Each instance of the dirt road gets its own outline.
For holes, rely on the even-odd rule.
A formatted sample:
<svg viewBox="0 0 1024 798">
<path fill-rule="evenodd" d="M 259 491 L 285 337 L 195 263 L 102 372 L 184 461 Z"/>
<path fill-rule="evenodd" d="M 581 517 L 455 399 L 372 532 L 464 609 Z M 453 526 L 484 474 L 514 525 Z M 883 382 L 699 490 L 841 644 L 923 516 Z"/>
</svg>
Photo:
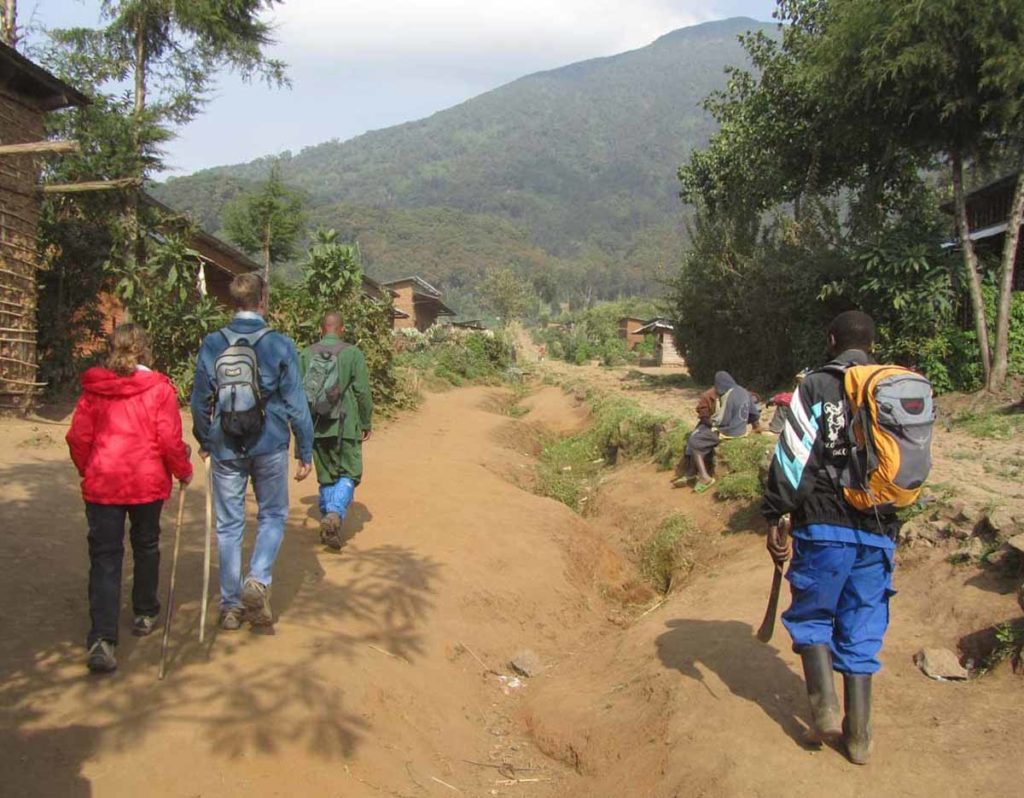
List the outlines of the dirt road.
<svg viewBox="0 0 1024 798">
<path fill-rule="evenodd" d="M 190 490 L 169 677 L 157 683 L 158 635 L 138 641 L 125 634 L 118 652 L 121 668 L 113 678 L 91 678 L 84 671 L 86 556 L 83 512 L 76 479 L 61 442 L 66 426 L 0 421 L 0 794 L 15 796 L 472 796 L 921 795 L 1017 794 L 1024 751 L 1019 718 L 1019 684 L 1011 675 L 965 686 L 927 682 L 908 663 L 912 649 L 940 634 L 1017 612 L 1013 599 L 964 582 L 963 572 L 916 570 L 905 578 L 879 686 L 876 764 L 856 770 L 833 752 L 808 753 L 795 741 L 807 719 L 797 665 L 781 629 L 773 647 L 754 643 L 750 627 L 762 613 L 767 571 L 758 536 L 722 537 L 718 555 L 672 600 L 625 629 L 603 596 L 605 585 L 630 569 L 605 527 L 516 485 L 532 467 L 530 424 L 565 432 L 586 423 L 583 411 L 557 389 L 547 387 L 524 403 L 532 409 L 522 422 L 498 413 L 503 403 L 494 389 L 470 388 L 430 397 L 421 410 L 378 432 L 366 451 L 367 475 L 346 528 L 350 539 L 340 555 L 316 544 L 315 484 L 295 486 L 286 539 L 274 577 L 275 636 L 215 632 L 203 648 L 197 642 L 203 500 L 200 487 Z M 722 508 L 670 489 L 652 467 L 632 466 L 617 472 L 601 502 L 610 519 L 685 509 L 711 528 Z M 509 686 L 507 661 L 523 647 L 538 653 L 543 671 L 520 688 Z M 171 512 L 164 521 L 164 552 L 170 553 Z"/>
</svg>

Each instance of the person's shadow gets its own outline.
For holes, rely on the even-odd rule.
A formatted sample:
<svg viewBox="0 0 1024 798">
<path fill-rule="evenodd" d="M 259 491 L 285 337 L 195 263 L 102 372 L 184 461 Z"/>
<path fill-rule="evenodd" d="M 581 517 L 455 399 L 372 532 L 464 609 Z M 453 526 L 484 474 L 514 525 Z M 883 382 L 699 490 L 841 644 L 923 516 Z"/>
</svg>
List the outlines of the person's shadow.
<svg viewBox="0 0 1024 798">
<path fill-rule="evenodd" d="M 367 506 L 358 501 L 353 501 L 343 524 L 341 535 L 342 547 L 361 533 L 366 525 L 372 521 L 373 515 Z M 308 522 L 312 522 L 314 528 L 319 525 L 321 518 L 317 496 L 302 497 L 301 502 L 308 506 L 306 517 Z"/>
<path fill-rule="evenodd" d="M 678 619 L 667 622 L 668 631 L 659 636 L 656 642 L 659 657 L 666 668 L 677 670 L 684 676 L 702 683 L 713 694 L 710 687 L 705 683 L 698 664 L 714 671 L 734 695 L 755 703 L 793 739 L 802 746 L 806 746 L 806 730 L 810 727 L 804 683 L 779 656 L 775 649 L 758 641 L 750 625 L 739 621 L 710 621 L 690 619 Z"/>
</svg>

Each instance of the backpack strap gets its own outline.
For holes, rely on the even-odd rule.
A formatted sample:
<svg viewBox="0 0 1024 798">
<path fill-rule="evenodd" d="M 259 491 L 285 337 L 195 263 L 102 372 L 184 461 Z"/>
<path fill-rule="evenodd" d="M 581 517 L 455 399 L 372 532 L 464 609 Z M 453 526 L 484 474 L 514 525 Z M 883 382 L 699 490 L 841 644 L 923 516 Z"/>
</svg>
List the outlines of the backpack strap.
<svg viewBox="0 0 1024 798">
<path fill-rule="evenodd" d="M 335 344 L 326 345 L 322 343 L 316 343 L 311 346 L 311 350 L 317 354 L 328 354 L 336 356 L 340 355 L 340 353 L 351 346 L 351 345 L 346 342 L 342 341 Z"/>
<path fill-rule="evenodd" d="M 240 333 L 227 327 L 220 329 L 221 333 L 227 341 L 229 346 L 234 346 L 241 340 L 245 340 L 254 348 L 262 338 L 272 331 L 271 327 L 267 326 L 251 333 Z"/>
</svg>

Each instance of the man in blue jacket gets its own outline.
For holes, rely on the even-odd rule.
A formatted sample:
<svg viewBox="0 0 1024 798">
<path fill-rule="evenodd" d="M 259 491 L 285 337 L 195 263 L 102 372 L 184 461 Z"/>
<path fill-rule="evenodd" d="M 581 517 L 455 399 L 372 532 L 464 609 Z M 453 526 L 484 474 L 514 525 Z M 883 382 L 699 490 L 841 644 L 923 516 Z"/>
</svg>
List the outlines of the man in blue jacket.
<svg viewBox="0 0 1024 798">
<path fill-rule="evenodd" d="M 296 438 L 297 482 L 306 478 L 311 471 L 313 435 L 312 423 L 301 379 L 297 352 L 293 340 L 268 328 L 264 320 L 267 298 L 263 279 L 256 273 L 237 275 L 229 289 L 237 313 L 227 327 L 204 338 L 198 357 L 190 405 L 201 456 L 212 458 L 221 588 L 221 627 L 226 630 L 238 630 L 245 618 L 255 627 L 270 627 L 273 623 L 270 596 L 273 567 L 282 541 L 289 507 L 288 474 L 289 425 Z M 262 406 L 262 423 L 244 440 L 225 431 L 222 417 L 226 412 L 218 399 L 217 361 L 234 344 L 250 345 L 258 363 L 258 408 Z M 245 524 L 245 493 L 251 478 L 258 506 L 257 535 L 244 585 L 241 574 L 241 550 Z"/>
</svg>

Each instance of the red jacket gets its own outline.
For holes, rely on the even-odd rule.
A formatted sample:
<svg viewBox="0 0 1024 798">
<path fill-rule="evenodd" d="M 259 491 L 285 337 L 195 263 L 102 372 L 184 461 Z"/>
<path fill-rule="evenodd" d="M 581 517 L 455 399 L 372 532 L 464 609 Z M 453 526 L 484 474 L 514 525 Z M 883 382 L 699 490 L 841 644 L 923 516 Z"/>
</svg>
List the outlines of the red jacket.
<svg viewBox="0 0 1024 798">
<path fill-rule="evenodd" d="M 193 475 L 188 450 L 182 439 L 182 427 L 175 391 L 167 377 L 157 372 L 139 370 L 130 377 L 122 377 L 104 368 L 90 368 L 82 377 L 83 392 L 78 402 L 66 440 L 73 460 L 82 478 L 82 495 L 87 502 L 99 504 L 142 504 L 170 498 L 173 477 L 186 479 Z"/>
</svg>

